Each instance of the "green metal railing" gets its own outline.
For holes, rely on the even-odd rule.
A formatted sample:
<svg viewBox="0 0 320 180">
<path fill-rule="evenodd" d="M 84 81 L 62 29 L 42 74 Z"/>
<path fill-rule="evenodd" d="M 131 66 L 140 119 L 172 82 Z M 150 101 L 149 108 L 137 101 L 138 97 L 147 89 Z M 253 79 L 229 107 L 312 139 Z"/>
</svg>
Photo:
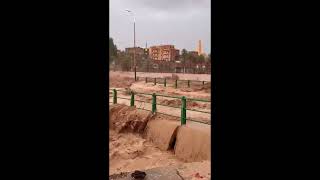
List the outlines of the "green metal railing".
<svg viewBox="0 0 320 180">
<path fill-rule="evenodd" d="M 187 102 L 194 101 L 204 102 L 211 103 L 211 101 L 209 100 L 203 99 L 187 98 L 184 96 L 170 96 L 170 95 L 151 93 L 153 94 L 148 93 L 136 92 L 129 90 L 112 89 L 112 96 L 109 97 L 113 97 L 113 104 L 117 104 L 117 99 L 123 99 L 130 100 L 130 106 L 134 107 L 135 105 L 135 101 L 147 103 L 151 104 L 151 111 L 153 113 L 156 113 L 163 114 L 171 116 L 178 117 L 171 114 L 161 113 L 163 112 L 157 112 L 157 105 L 164 106 L 181 109 L 181 116 L 179 117 L 181 122 L 181 125 L 185 125 L 187 120 L 193 121 L 206 124 L 210 124 L 211 123 L 206 123 L 199 121 L 191 119 L 187 119 L 187 111 L 193 111 L 201 113 L 211 114 L 211 112 L 198 110 L 194 109 L 188 109 L 187 106 Z M 180 99 L 181 101 L 181 107 L 177 107 L 168 105 L 160 104 L 157 103 L 157 99 L 158 95 L 160 97 L 165 97 L 169 98 Z M 150 95 L 151 97 L 151 103 L 146 101 L 135 99 L 135 96 L 139 96 L 141 95 Z M 117 94 L 118 91 L 127 93 L 132 98 L 119 97 Z M 149 110 L 141 108 L 137 108 L 149 111 Z"/>
<path fill-rule="evenodd" d="M 152 82 L 153 82 L 154 85 L 159 84 L 164 84 L 164 87 L 167 87 L 167 78 L 161 78 L 157 77 L 157 78 L 144 77 L 140 77 L 140 78 L 144 78 L 145 79 L 145 83 Z M 201 82 L 203 87 L 206 83 L 210 83 L 210 81 L 206 81 L 192 80 L 176 80 L 178 79 L 174 80 L 174 87 L 177 88 L 178 88 L 178 83 L 181 82 L 187 82 L 187 87 L 191 87 L 191 82 Z M 158 80 L 163 80 L 162 82 L 156 81 Z"/>
</svg>

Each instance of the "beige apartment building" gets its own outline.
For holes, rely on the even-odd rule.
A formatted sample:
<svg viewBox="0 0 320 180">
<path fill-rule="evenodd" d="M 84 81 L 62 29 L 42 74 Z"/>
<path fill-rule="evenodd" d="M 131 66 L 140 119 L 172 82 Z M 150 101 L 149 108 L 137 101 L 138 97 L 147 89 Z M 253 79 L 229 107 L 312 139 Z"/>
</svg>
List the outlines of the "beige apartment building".
<svg viewBox="0 0 320 180">
<path fill-rule="evenodd" d="M 179 55 L 179 50 L 174 48 L 174 45 L 161 45 L 157 46 L 151 46 L 149 49 L 149 57 L 154 60 L 171 61 L 177 60 L 177 59 Z"/>
</svg>

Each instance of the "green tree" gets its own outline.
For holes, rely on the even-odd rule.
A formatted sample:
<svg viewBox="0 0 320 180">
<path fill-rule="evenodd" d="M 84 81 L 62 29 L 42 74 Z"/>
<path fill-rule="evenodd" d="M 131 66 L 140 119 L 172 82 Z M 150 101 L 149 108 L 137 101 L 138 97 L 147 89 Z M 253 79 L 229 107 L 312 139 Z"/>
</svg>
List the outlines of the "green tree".
<svg viewBox="0 0 320 180">
<path fill-rule="evenodd" d="M 190 52 L 187 54 L 187 62 L 189 69 L 192 69 L 193 71 L 193 73 L 195 73 L 196 65 L 198 62 L 198 58 L 199 56 L 194 54 Z"/>
<path fill-rule="evenodd" d="M 131 66 L 131 59 L 130 55 L 127 54 L 123 52 L 119 54 L 117 58 L 118 63 L 116 64 L 119 64 L 122 71 L 129 71 Z"/>
<path fill-rule="evenodd" d="M 198 56 L 198 60 L 200 63 L 204 63 L 205 61 L 205 57 L 203 55 L 199 55 L 201 56 Z"/>
<path fill-rule="evenodd" d="M 209 53 L 207 58 L 206 61 L 207 62 L 206 65 L 206 71 L 207 73 L 210 72 L 211 68 L 211 53 Z"/>
<path fill-rule="evenodd" d="M 208 56 L 207 60 L 209 61 L 207 62 L 211 62 L 211 53 L 209 53 Z"/>
<path fill-rule="evenodd" d="M 182 49 L 181 55 L 182 57 L 183 71 L 184 73 L 185 71 L 185 67 L 188 54 L 188 53 L 186 49 Z"/>
<path fill-rule="evenodd" d="M 195 64 L 196 64 L 199 56 L 197 55 L 195 55 L 191 53 L 189 53 L 189 58 L 187 59 L 191 62 L 190 63 L 194 65 Z"/>
<path fill-rule="evenodd" d="M 112 38 L 109 38 L 109 57 L 110 55 L 109 59 L 109 63 L 113 62 L 113 60 L 114 62 L 117 56 L 117 47 L 114 43 Z"/>
</svg>

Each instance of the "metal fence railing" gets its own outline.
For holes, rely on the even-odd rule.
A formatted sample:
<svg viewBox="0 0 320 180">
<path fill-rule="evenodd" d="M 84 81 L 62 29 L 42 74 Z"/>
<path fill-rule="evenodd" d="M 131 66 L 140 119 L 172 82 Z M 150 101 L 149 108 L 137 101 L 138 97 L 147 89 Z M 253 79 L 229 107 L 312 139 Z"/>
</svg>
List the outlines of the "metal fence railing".
<svg viewBox="0 0 320 180">
<path fill-rule="evenodd" d="M 187 111 L 193 111 L 201 113 L 211 114 L 212 113 L 208 111 L 204 111 L 193 109 L 188 109 L 187 106 L 187 102 L 197 101 L 200 102 L 206 102 L 211 104 L 210 100 L 203 99 L 187 98 L 184 96 L 174 96 L 166 95 L 162 94 L 150 93 L 135 92 L 131 90 L 127 90 L 113 89 L 109 89 L 109 93 L 109 97 L 112 97 L 113 101 L 108 103 L 117 104 L 117 99 L 123 99 L 130 100 L 130 106 L 135 106 L 135 101 L 147 103 L 151 104 L 151 110 L 136 107 L 139 109 L 150 111 L 153 113 L 156 113 L 163 114 L 180 118 L 181 124 L 182 125 L 186 124 L 187 120 L 198 122 L 211 125 L 211 123 L 207 123 L 199 121 L 192 119 L 187 119 L 187 115 Z M 178 107 L 167 105 L 157 103 L 157 97 L 163 97 L 176 99 L 180 99 L 181 101 L 181 105 L 182 106 Z M 174 116 L 174 115 L 161 112 L 157 112 L 157 106 L 166 106 L 172 108 L 176 108 L 181 110 L 181 116 Z M 139 96 L 140 95 L 146 95 L 151 96 L 151 103 L 146 101 L 135 99 L 135 96 Z M 130 96 L 130 98 L 123 97 L 119 97 L 118 95 L 118 91 L 128 93 Z M 112 94 L 111 96 L 110 94 L 111 92 Z"/>
<path fill-rule="evenodd" d="M 144 77 L 137 77 L 137 80 L 142 79 L 144 79 L 145 83 L 153 83 L 154 85 L 159 84 L 163 84 L 165 88 L 166 86 L 167 88 L 168 82 L 169 82 L 167 78 L 162 78 L 156 77 L 158 78 Z M 179 83 L 180 81 L 180 86 L 182 82 L 187 83 L 187 87 L 191 87 L 192 82 L 195 82 L 202 83 L 202 87 L 203 86 L 206 84 L 210 83 L 210 81 L 206 81 L 192 80 L 181 80 L 175 79 L 174 78 L 173 83 L 174 88 L 178 88 Z"/>
</svg>

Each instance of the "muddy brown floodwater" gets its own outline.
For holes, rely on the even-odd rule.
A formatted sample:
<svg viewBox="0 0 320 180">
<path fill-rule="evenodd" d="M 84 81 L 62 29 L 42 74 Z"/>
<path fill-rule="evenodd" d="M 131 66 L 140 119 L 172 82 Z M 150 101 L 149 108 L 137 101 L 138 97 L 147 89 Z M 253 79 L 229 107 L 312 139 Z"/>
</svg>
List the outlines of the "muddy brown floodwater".
<svg viewBox="0 0 320 180">
<path fill-rule="evenodd" d="M 134 108 L 129 106 L 130 100 L 118 99 L 118 104 L 126 104 L 126 107 L 117 107 L 110 110 L 113 115 L 108 119 L 114 119 L 109 121 L 110 128 L 109 131 L 109 175 L 125 172 L 131 172 L 137 170 L 144 170 L 161 167 L 175 168 L 180 176 L 186 179 L 211 179 L 211 166 L 210 161 L 193 162 L 187 163 L 176 156 L 173 149 L 167 151 L 161 150 L 148 140 L 143 138 L 143 133 L 146 123 L 154 116 L 150 116 L 148 111 L 138 111 Z M 170 85 L 167 88 L 160 84 L 155 86 L 151 84 L 147 84 L 142 81 L 135 82 L 130 73 L 115 72 L 110 74 L 110 88 L 129 88 L 138 92 L 167 94 L 171 95 L 184 96 L 192 98 L 210 99 L 210 91 L 211 87 L 181 88 L 176 89 Z M 188 102 L 188 108 L 193 108 L 205 111 L 210 111 L 210 103 L 194 102 Z M 210 114 L 201 114 L 197 112 L 188 112 L 186 116 L 198 119 L 204 122 L 210 122 Z M 180 101 L 158 97 L 157 102 L 165 105 L 180 106 Z M 180 116 L 180 108 L 176 109 L 158 106 L 157 108 L 159 112 L 163 111 L 172 115 Z M 193 76 L 183 75 L 183 78 L 199 80 L 210 80 L 210 76 L 206 75 Z M 207 125 L 188 122 L 187 126 L 194 126 L 202 129 L 207 128 Z M 136 102 L 135 105 L 141 108 L 151 109 L 150 104 Z M 118 95 L 126 98 L 130 98 L 129 94 L 118 91 Z M 136 99 L 151 101 L 150 97 L 141 97 L 137 96 Z M 151 77 L 151 75 L 142 72 L 140 75 Z M 159 78 L 159 74 L 152 74 L 152 75 Z M 109 99 L 112 103 L 112 98 Z"/>
<path fill-rule="evenodd" d="M 178 160 L 174 155 L 173 151 L 162 151 L 154 146 L 152 143 L 142 138 L 139 134 L 127 133 L 118 133 L 114 130 L 110 130 L 109 141 L 109 164 L 110 169 L 109 173 L 112 174 L 123 172 L 128 172 L 133 171 L 139 169 L 149 169 L 153 168 L 173 165 L 177 166 L 183 164 L 183 161 Z"/>
<path fill-rule="evenodd" d="M 117 133 L 116 131 L 110 130 L 109 143 L 109 175 L 122 173 L 123 172 L 132 172 L 136 170 L 144 170 L 161 167 L 175 168 L 179 175 L 185 179 L 193 180 L 194 179 L 200 179 L 207 180 L 211 179 L 211 165 L 210 161 L 206 161 L 186 163 L 176 158 L 173 151 L 162 151 L 158 148 L 154 147 L 152 143 L 145 140 L 139 134 L 127 133 Z"/>
</svg>

